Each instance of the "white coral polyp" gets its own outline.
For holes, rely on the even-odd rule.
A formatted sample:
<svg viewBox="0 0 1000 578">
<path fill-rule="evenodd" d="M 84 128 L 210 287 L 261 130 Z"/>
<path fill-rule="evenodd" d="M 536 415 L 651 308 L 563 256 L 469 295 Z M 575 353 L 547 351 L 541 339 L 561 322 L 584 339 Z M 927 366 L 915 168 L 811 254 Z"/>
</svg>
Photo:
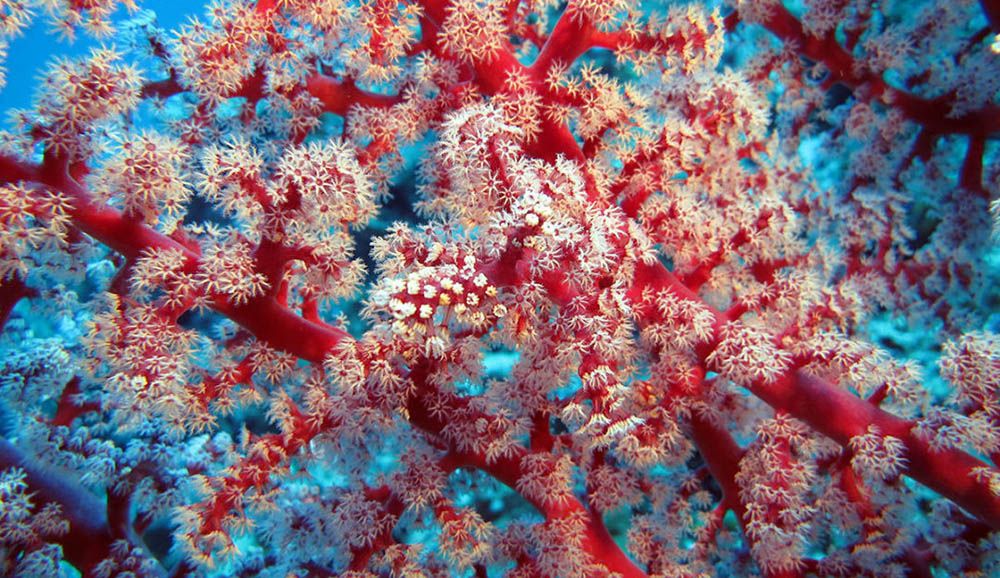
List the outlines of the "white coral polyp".
<svg viewBox="0 0 1000 578">
<path fill-rule="evenodd" d="M 791 360 L 790 355 L 776 346 L 771 336 L 760 330 L 745 325 L 737 321 L 731 321 L 721 327 L 719 343 L 706 360 L 711 368 L 725 378 L 739 384 L 746 385 L 760 382 L 766 384 L 773 383 L 789 369 Z"/>
</svg>

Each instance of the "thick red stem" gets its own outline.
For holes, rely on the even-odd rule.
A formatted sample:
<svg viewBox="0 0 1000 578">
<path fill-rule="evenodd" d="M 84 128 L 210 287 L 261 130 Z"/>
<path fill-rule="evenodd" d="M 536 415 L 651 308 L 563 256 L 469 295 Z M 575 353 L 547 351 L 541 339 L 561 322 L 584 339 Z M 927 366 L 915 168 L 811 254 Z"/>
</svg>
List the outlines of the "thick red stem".
<svg viewBox="0 0 1000 578">
<path fill-rule="evenodd" d="M 9 317 L 17 303 L 22 299 L 34 296 L 36 293 L 33 289 L 25 285 L 23 281 L 18 277 L 13 277 L 0 282 L 0 332 L 4 327 Z"/>
<path fill-rule="evenodd" d="M 961 451 L 954 449 L 933 449 L 930 444 L 912 432 L 913 423 L 890 414 L 845 390 L 799 370 L 772 384 L 756 384 L 750 386 L 751 391 L 774 408 L 786 411 L 845 447 L 853 437 L 866 434 L 870 426 L 876 426 L 883 435 L 896 437 L 905 443 L 907 464 L 904 470 L 906 475 L 947 497 L 995 529 L 1000 529 L 1000 499 L 991 493 L 989 485 L 979 482 L 972 473 L 973 468 L 989 467 L 984 463 Z"/>
<path fill-rule="evenodd" d="M 341 116 L 346 116 L 351 106 L 356 105 L 381 108 L 387 108 L 401 101 L 400 96 L 390 95 L 383 95 L 363 90 L 357 87 L 353 80 L 349 79 L 340 81 L 317 72 L 306 79 L 306 89 L 323 103 L 324 110 Z"/>
<path fill-rule="evenodd" d="M 63 556 L 87 577 L 99 562 L 110 555 L 110 549 L 114 538 L 108 524 L 104 503 L 85 488 L 77 483 L 72 477 L 50 469 L 36 467 L 25 454 L 7 440 L 0 438 L 0 471 L 17 466 L 26 472 L 28 487 L 33 494 L 32 501 L 35 508 L 39 508 L 48 503 L 57 504 L 61 509 L 61 516 L 69 522 L 69 531 L 65 535 L 48 538 L 62 545 Z"/>
</svg>

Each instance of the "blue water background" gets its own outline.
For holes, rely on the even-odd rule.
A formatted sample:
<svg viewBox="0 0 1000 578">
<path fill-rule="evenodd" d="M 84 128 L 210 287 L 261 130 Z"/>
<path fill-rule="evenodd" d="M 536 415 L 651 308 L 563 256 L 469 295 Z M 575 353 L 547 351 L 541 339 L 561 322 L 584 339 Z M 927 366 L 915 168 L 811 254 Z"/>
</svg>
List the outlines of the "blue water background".
<svg viewBox="0 0 1000 578">
<path fill-rule="evenodd" d="M 51 20 L 41 10 L 36 10 L 36 16 L 33 23 L 25 32 L 10 43 L 6 62 L 7 78 L 6 86 L 0 92 L 0 111 L 4 111 L 4 120 L 8 111 L 15 108 L 23 109 L 31 106 L 40 75 L 44 72 L 48 63 L 56 56 L 71 57 L 87 54 L 92 48 L 102 45 L 115 46 L 116 40 L 115 36 L 96 41 L 80 30 L 73 41 L 62 39 L 54 32 Z M 205 2 L 201 0 L 140 0 L 139 8 L 155 11 L 160 27 L 169 31 L 177 28 L 191 16 L 203 16 Z M 121 8 L 116 12 L 114 20 L 120 22 L 131 17 L 126 9 Z"/>
</svg>

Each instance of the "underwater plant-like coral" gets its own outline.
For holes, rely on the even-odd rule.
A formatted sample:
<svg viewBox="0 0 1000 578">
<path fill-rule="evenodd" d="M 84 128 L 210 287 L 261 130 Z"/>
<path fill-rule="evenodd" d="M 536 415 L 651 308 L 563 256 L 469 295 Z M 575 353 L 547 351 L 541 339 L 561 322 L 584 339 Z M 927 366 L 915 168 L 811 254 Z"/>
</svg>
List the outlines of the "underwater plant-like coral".
<svg viewBox="0 0 1000 578">
<path fill-rule="evenodd" d="M 1000 209 L 1000 4 L 994 1 L 718 0 L 216 0 L 174 32 L 165 32 L 148 10 L 114 18 L 115 3 L 0 0 L 0 36 L 11 37 L 44 11 L 67 36 L 80 27 L 120 43 L 50 65 L 31 110 L 15 111 L 0 143 L 0 435 L 0 574 L 16 576 L 422 576 L 601 577 L 988 576 L 1000 572 L 1000 344 L 997 337 Z"/>
</svg>

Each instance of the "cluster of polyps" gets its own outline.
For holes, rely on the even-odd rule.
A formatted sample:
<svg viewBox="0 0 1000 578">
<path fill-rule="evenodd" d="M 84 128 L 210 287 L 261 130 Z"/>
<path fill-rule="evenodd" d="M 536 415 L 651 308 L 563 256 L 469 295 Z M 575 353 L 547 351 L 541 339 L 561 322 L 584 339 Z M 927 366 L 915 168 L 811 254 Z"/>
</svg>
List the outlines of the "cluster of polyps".
<svg viewBox="0 0 1000 578">
<path fill-rule="evenodd" d="M 438 262 L 446 249 L 440 243 L 431 247 L 423 265 L 402 276 L 389 279 L 373 295 L 371 304 L 389 314 L 393 333 L 406 338 L 418 338 L 432 333 L 435 326 L 445 325 L 452 320 L 477 330 L 482 330 L 506 314 L 506 307 L 497 300 L 497 288 L 490 283 L 485 273 L 477 266 L 478 262 L 473 254 L 464 254 L 459 262 Z"/>
</svg>

